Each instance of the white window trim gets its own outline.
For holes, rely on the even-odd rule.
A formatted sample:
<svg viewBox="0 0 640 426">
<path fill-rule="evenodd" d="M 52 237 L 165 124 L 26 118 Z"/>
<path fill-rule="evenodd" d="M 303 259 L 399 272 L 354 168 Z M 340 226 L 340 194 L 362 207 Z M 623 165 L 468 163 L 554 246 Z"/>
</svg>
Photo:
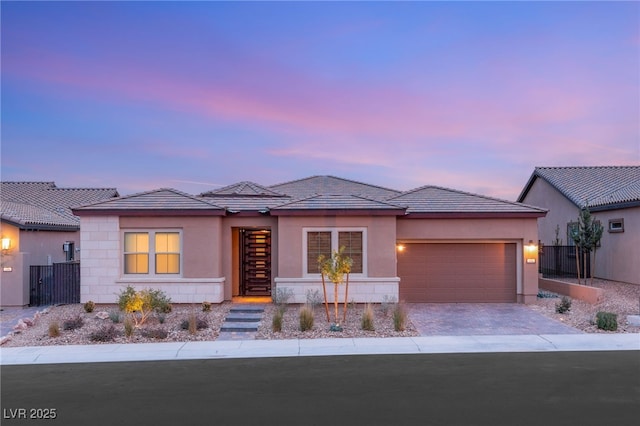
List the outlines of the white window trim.
<svg viewBox="0 0 640 426">
<path fill-rule="evenodd" d="M 368 277 L 367 258 L 368 258 L 367 227 L 304 227 L 302 230 L 303 236 L 302 259 L 303 277 L 318 278 L 322 277 L 320 273 L 308 273 L 308 264 L 307 257 L 308 241 L 307 234 L 310 232 L 331 232 L 331 248 L 332 252 L 338 250 L 338 232 L 362 232 L 363 258 L 363 269 L 362 273 L 350 273 L 349 276 L 360 277 Z"/>
<path fill-rule="evenodd" d="M 120 263 L 121 277 L 123 278 L 144 280 L 145 279 L 174 278 L 178 278 L 182 277 L 183 269 L 183 259 L 184 255 L 183 246 L 183 239 L 182 230 L 178 229 L 173 229 L 156 228 L 152 229 L 125 229 L 121 230 L 121 236 L 122 248 L 120 254 Z M 149 234 L 149 273 L 145 274 L 126 274 L 124 271 L 124 242 L 126 233 L 145 233 Z M 157 254 L 155 250 L 155 233 L 179 233 L 179 252 L 180 258 L 179 267 L 180 273 L 176 274 L 156 274 L 155 269 L 155 255 Z"/>
</svg>

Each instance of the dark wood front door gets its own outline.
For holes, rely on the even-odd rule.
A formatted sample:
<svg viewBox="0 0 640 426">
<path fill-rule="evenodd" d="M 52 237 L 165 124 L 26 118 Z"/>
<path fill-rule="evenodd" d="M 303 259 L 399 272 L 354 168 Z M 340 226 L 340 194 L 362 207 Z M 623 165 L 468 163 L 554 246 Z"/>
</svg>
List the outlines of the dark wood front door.
<svg viewBox="0 0 640 426">
<path fill-rule="evenodd" d="M 262 230 L 240 229 L 240 261 L 241 273 L 240 292 L 242 296 L 271 296 L 271 230 Z"/>
</svg>

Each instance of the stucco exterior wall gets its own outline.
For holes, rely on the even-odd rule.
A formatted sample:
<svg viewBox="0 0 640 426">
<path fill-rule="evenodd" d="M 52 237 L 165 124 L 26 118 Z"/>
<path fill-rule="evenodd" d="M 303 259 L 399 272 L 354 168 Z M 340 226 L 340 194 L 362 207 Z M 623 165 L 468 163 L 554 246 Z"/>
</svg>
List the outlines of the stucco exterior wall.
<svg viewBox="0 0 640 426">
<path fill-rule="evenodd" d="M 519 302 L 529 303 L 535 300 L 538 290 L 538 256 L 537 252 L 525 255 L 524 247 L 529 241 L 538 242 L 537 222 L 536 218 L 492 219 L 474 219 L 470 218 L 450 219 L 414 219 L 404 218 L 397 221 L 397 243 L 408 242 L 500 242 L 515 243 L 518 261 L 517 267 L 517 298 Z M 526 263 L 525 257 L 535 259 L 536 263 Z"/>
<path fill-rule="evenodd" d="M 599 278 L 636 284 L 640 285 L 640 239 L 640 207 L 603 211 L 592 211 L 592 215 L 595 219 L 599 220 L 604 228 L 601 244 L 596 254 L 594 275 Z M 568 245 L 567 224 L 578 220 L 579 208 L 544 180 L 537 178 L 522 202 L 549 209 L 547 216 L 539 219 L 538 224 L 540 239 L 545 245 L 551 245 L 555 239 L 555 230 L 559 224 L 561 245 Z M 609 219 L 624 219 L 624 232 L 618 233 L 610 233 L 608 229 Z"/>
<path fill-rule="evenodd" d="M 536 179 L 523 201 L 524 203 L 548 209 L 547 215 L 538 220 L 538 232 L 540 241 L 545 245 L 552 245 L 556 237 L 555 231 L 557 226 L 559 226 L 559 234 L 558 238 L 563 241 L 558 245 L 569 245 L 567 231 L 567 223 L 577 221 L 579 213 L 579 208 L 562 194 L 542 179 Z"/>
<path fill-rule="evenodd" d="M 67 241 L 73 241 L 77 248 L 80 241 L 80 231 L 29 231 L 21 230 L 17 227 L 6 223 L 2 223 L 2 237 L 11 237 L 11 247 L 6 253 L 2 253 L 2 268 L 0 272 L 0 306 L 24 306 L 29 304 L 29 290 L 30 270 L 29 265 L 47 265 L 66 261 L 66 254 L 63 250 L 63 244 Z M 81 253 L 75 252 L 75 260 L 79 259 Z"/>
<path fill-rule="evenodd" d="M 118 294 L 128 285 L 132 285 L 135 289 L 151 288 L 163 290 L 176 303 L 200 303 L 204 301 L 218 303 L 224 301 L 224 277 L 220 276 L 221 265 L 220 258 L 221 241 L 220 236 L 220 217 L 208 218 L 197 217 L 191 218 L 164 217 L 148 218 L 107 216 L 81 217 L 81 251 L 84 259 L 81 263 L 81 303 L 91 300 L 97 303 L 116 303 Z M 182 276 L 177 278 L 143 277 L 122 277 L 122 232 L 127 229 L 163 229 L 165 228 L 181 229 L 183 249 L 182 256 Z"/>
<path fill-rule="evenodd" d="M 595 277 L 640 285 L 640 207 L 598 212 L 592 213 L 593 217 L 599 220 L 604 228 L 600 246 L 595 253 L 595 268 L 593 272 Z M 608 228 L 610 219 L 624 219 L 624 232 L 609 232 Z"/>
<path fill-rule="evenodd" d="M 11 246 L 9 250 L 1 253 L 0 288 L 0 306 L 23 306 L 29 304 L 29 268 L 25 266 L 26 254 L 20 252 L 20 247 L 19 228 L 2 222 L 1 227 L 1 237 L 11 238 Z M 6 272 L 3 268 L 7 268 Z"/>
<path fill-rule="evenodd" d="M 366 274 L 350 275 L 349 301 L 362 302 L 381 302 L 385 296 L 398 296 L 398 283 L 395 246 L 396 236 L 396 218 L 384 216 L 330 216 L 324 217 L 302 216 L 279 216 L 278 221 L 279 238 L 277 247 L 278 255 L 278 275 L 275 281 L 277 288 L 288 288 L 294 293 L 292 303 L 305 303 L 307 291 L 322 291 L 321 276 L 308 276 L 304 270 L 304 260 L 303 233 L 305 228 L 366 228 Z"/>
</svg>

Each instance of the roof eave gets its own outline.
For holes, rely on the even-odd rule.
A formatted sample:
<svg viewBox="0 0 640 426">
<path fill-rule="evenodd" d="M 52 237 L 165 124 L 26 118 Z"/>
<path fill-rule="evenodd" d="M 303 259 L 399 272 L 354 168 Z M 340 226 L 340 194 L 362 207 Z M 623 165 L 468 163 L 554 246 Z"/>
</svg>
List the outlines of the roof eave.
<svg viewBox="0 0 640 426">
<path fill-rule="evenodd" d="M 404 216 L 406 211 L 403 209 L 271 209 L 271 216 Z"/>
<path fill-rule="evenodd" d="M 25 231 L 38 231 L 42 230 L 51 231 L 74 232 L 80 229 L 80 225 L 62 224 L 42 224 L 30 222 L 19 222 L 13 221 L 2 217 L 2 222 L 3 222 L 16 227 L 20 230 Z"/>
<path fill-rule="evenodd" d="M 421 219 L 425 218 L 430 219 L 461 219 L 480 218 L 484 219 L 495 218 L 503 219 L 508 218 L 538 218 L 546 216 L 547 212 L 539 211 L 541 212 L 410 212 L 404 217 L 410 219 Z"/>
<path fill-rule="evenodd" d="M 202 217 L 207 216 L 226 216 L 226 210 L 190 209 L 95 209 L 95 210 L 84 208 L 80 210 L 72 210 L 74 215 L 82 217 L 83 216 L 151 216 L 155 217 L 160 216 L 198 216 Z"/>
<path fill-rule="evenodd" d="M 640 200 L 636 200 L 634 201 L 606 204 L 605 205 L 589 206 L 590 213 L 591 212 L 607 211 L 623 209 L 636 207 L 640 207 Z"/>
</svg>

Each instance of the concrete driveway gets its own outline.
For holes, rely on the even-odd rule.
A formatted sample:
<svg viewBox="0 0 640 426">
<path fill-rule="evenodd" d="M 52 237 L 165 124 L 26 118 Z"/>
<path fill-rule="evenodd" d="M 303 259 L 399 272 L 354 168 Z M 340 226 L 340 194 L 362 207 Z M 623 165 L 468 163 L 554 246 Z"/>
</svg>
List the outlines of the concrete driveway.
<svg viewBox="0 0 640 426">
<path fill-rule="evenodd" d="M 412 303 L 408 305 L 410 319 L 422 336 L 442 335 L 457 336 L 472 335 L 529 335 L 552 334 L 579 334 L 583 332 L 533 311 L 523 304 L 497 303 L 476 304 L 472 303 L 440 303 L 436 304 L 422 303 Z"/>
</svg>

